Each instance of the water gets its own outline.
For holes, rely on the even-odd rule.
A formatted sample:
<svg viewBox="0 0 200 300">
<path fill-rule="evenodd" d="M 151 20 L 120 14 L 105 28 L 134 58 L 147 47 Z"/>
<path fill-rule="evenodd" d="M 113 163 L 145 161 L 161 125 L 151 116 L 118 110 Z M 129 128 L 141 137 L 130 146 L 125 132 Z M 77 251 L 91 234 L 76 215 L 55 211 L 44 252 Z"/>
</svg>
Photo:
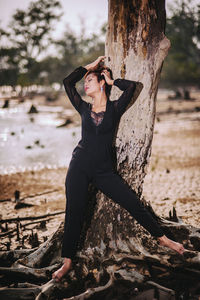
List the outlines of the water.
<svg viewBox="0 0 200 300">
<path fill-rule="evenodd" d="M 42 106 L 36 105 L 40 113 L 27 114 L 33 101 L 28 101 L 19 104 L 15 101 L 10 101 L 10 107 L 5 109 L 0 108 L 0 174 L 6 174 L 18 172 L 22 172 L 26 170 L 37 170 L 45 167 L 49 168 L 68 167 L 72 152 L 81 137 L 81 130 L 80 126 L 71 128 L 64 127 L 58 128 L 55 127 L 64 123 L 66 116 L 70 114 L 71 110 L 64 110 L 63 107 Z M 4 105 L 1 102 L 1 107 Z M 31 119 L 35 119 L 32 122 Z"/>
</svg>

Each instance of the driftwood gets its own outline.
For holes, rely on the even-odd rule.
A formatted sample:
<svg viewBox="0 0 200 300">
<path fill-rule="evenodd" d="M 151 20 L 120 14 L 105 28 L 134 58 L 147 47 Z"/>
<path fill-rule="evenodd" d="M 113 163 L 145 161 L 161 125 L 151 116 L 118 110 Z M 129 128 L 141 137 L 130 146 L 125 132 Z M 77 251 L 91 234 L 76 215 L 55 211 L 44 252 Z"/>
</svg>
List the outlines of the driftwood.
<svg viewBox="0 0 200 300">
<path fill-rule="evenodd" d="M 50 191 L 34 194 L 35 195 L 29 195 L 25 197 L 21 198 L 19 197 L 20 195 L 20 191 L 16 190 L 14 196 L 15 194 L 15 199 L 16 203 L 18 201 L 26 200 L 24 199 L 30 198 L 34 198 L 34 197 L 43 195 L 51 193 L 58 191 L 59 191 L 59 189 L 55 189 Z M 0 203 L 3 202 L 13 201 L 12 200 L 11 198 L 7 198 L 5 199 L 0 199 Z"/>
<path fill-rule="evenodd" d="M 23 217 L 18 217 L 6 219 L 0 219 L 0 224 L 5 223 L 18 222 L 26 220 L 31 220 L 42 219 L 47 217 L 56 215 L 65 213 L 65 211 L 61 211 L 59 212 L 51 213 L 39 216 L 35 216 Z"/>
<path fill-rule="evenodd" d="M 52 217 L 42 220 L 35 221 L 23 224 L 21 224 L 21 227 L 24 228 L 30 225 L 41 223 L 41 226 L 45 226 L 45 224 L 48 220 L 49 221 L 53 219 L 53 217 Z"/>
<path fill-rule="evenodd" d="M 0 254 L 0 265 L 3 266 L 7 267 L 11 266 L 14 262 L 21 258 L 28 256 L 28 255 L 36 250 L 37 250 L 37 248 L 34 248 L 30 249 L 19 249 L 7 251 L 1 251 Z"/>
<path fill-rule="evenodd" d="M 20 200 L 23 200 L 29 198 L 34 198 L 34 197 L 43 195 L 51 193 L 58 191 L 59 191 L 59 189 L 55 189 L 53 190 L 52 190 L 44 192 L 31 195 L 25 196 L 27 197 L 20 198 Z"/>
<path fill-rule="evenodd" d="M 185 297 L 190 295 L 197 296 L 199 291 L 200 265 L 200 230 L 184 223 L 180 223 L 161 218 L 154 213 L 152 208 L 149 203 L 145 206 L 159 222 L 168 237 L 172 237 L 178 241 L 181 240 L 187 250 L 183 256 L 168 248 L 162 246 L 149 235 L 145 229 L 141 230 L 140 224 L 135 224 L 134 229 L 134 236 L 128 238 L 124 244 L 118 236 L 118 247 L 109 247 L 109 251 L 96 248 L 92 255 L 89 254 L 89 249 L 84 247 L 78 251 L 76 258 L 73 261 L 73 268 L 65 275 L 60 283 L 55 282 L 52 278 L 52 273 L 62 265 L 62 259 L 60 255 L 61 243 L 63 235 L 63 221 L 60 225 L 56 232 L 45 242 L 36 249 L 27 250 L 5 251 L 0 257 L 1 264 L 0 271 L 1 280 L 0 297 L 2 300 L 6 295 L 6 299 L 55 299 L 55 297 L 66 299 L 87 299 L 93 296 L 108 299 L 123 299 L 121 298 L 114 298 L 117 293 L 123 295 L 125 299 L 132 299 L 133 295 L 137 299 L 152 299 L 153 294 L 155 299 L 175 299 L 179 296 Z M 176 216 L 174 208 L 172 218 Z M 12 259 L 12 265 L 8 264 Z M 181 285 L 181 280 L 185 283 Z"/>
<path fill-rule="evenodd" d="M 14 208 L 17 209 L 25 208 L 26 207 L 31 207 L 35 205 L 30 203 L 25 202 L 21 202 L 20 199 L 16 204 Z"/>
<path fill-rule="evenodd" d="M 12 233 L 17 232 L 17 228 L 14 228 L 14 229 L 4 232 L 5 233 L 0 233 L 0 237 L 3 237 L 11 234 Z"/>
<path fill-rule="evenodd" d="M 12 243 L 13 244 L 12 240 L 16 235 L 16 239 L 18 242 L 18 248 L 26 248 L 30 246 L 31 244 L 31 247 L 38 247 L 41 243 L 41 239 L 39 240 L 38 234 L 36 230 L 39 229 L 46 230 L 46 222 L 51 221 L 52 217 L 59 214 L 62 214 L 66 211 L 61 211 L 59 212 L 51 213 L 43 215 L 37 216 L 10 218 L 12 219 L 1 219 L 0 222 L 0 230 L 1 228 L 0 238 L 6 237 L 6 238 L 10 240 L 5 240 L 5 242 L 2 241 L 1 245 L 1 251 L 5 250 L 10 251 L 11 247 Z M 36 220 L 32 222 L 23 223 L 23 225 L 21 222 L 27 220 Z M 47 236 L 43 236 L 43 241 L 47 241 Z M 30 228 L 27 226 L 33 225 L 35 224 L 39 224 L 36 226 L 31 226 Z M 8 225 L 12 223 L 16 223 L 10 226 Z M 4 224 L 6 225 L 1 225 Z"/>
<path fill-rule="evenodd" d="M 31 228 L 29 229 L 26 228 L 27 226 L 40 223 L 40 228 L 45 228 L 46 226 L 46 222 L 51 220 L 54 218 L 47 218 L 47 219 L 35 221 L 23 224 L 20 224 L 20 227 L 25 229 L 28 230 L 32 230 Z M 0 237 L 2 237 L 12 234 L 10 233 L 15 233 L 17 232 L 17 228 L 14 228 L 14 229 L 1 233 L 0 232 Z"/>
<path fill-rule="evenodd" d="M 60 125 L 56 126 L 56 128 L 58 128 L 66 126 L 72 123 L 73 121 L 69 118 L 67 118 L 65 122 Z"/>
<path fill-rule="evenodd" d="M 0 203 L 5 202 L 12 201 L 12 199 L 11 198 L 7 198 L 5 199 L 0 199 Z"/>
</svg>

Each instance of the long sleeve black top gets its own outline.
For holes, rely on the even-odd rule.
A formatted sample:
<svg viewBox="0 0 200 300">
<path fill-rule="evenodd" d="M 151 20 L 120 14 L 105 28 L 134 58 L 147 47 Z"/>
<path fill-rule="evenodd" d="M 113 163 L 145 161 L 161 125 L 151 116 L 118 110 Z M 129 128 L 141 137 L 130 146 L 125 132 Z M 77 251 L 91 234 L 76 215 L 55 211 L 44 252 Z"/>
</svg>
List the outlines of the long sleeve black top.
<svg viewBox="0 0 200 300">
<path fill-rule="evenodd" d="M 64 87 L 69 99 L 74 107 L 79 113 L 81 117 L 82 123 L 81 140 L 79 141 L 72 154 L 72 158 L 83 159 L 86 157 L 89 159 L 94 161 L 96 166 L 102 166 L 102 164 L 108 167 L 112 167 L 112 143 L 114 136 L 115 130 L 119 120 L 125 111 L 133 96 L 136 86 L 137 82 L 132 80 L 122 79 L 118 78 L 114 80 L 113 84 L 120 88 L 123 92 L 117 100 L 113 100 L 111 101 L 108 97 L 106 104 L 106 109 L 103 115 L 103 118 L 99 125 L 95 125 L 92 119 L 91 112 L 91 104 L 83 100 L 80 95 L 77 91 L 75 85 L 79 80 L 81 80 L 88 70 L 81 66 L 79 66 L 63 80 Z"/>
</svg>

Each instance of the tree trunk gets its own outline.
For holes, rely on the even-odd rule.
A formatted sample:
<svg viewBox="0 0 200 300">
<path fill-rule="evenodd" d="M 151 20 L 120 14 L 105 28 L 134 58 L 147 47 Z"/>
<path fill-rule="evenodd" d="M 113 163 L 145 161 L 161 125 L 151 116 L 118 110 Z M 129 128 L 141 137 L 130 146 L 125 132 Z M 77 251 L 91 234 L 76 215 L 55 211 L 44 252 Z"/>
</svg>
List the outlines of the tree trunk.
<svg viewBox="0 0 200 300">
<path fill-rule="evenodd" d="M 160 218 L 154 213 L 149 203 L 141 199 L 146 207 L 160 224 L 168 237 L 183 243 L 188 250 L 183 257 L 169 249 L 158 245 L 157 241 L 139 224 L 132 217 L 127 211 L 90 185 L 88 206 L 77 254 L 73 268 L 66 276 L 67 282 L 58 284 L 51 280 L 51 271 L 61 265 L 60 250 L 60 243 L 63 233 L 63 223 L 51 238 L 40 246 L 37 250 L 27 256 L 22 253 L 19 260 L 17 255 L 12 255 L 12 259 L 16 258 L 11 268 L 5 268 L 5 262 L 10 253 L 5 254 L 3 260 L 4 267 L 0 268 L 5 284 L 0 291 L 0 296 L 10 295 L 6 299 L 20 299 L 20 294 L 25 299 L 54 299 L 59 296 L 68 299 L 86 299 L 93 295 L 100 298 L 94 299 L 131 299 L 135 296 L 139 299 L 159 299 L 155 296 L 165 299 L 175 299 L 175 292 L 182 296 L 186 295 L 185 287 L 179 288 L 181 281 L 187 282 L 187 291 L 194 294 L 198 288 L 198 280 L 200 273 L 200 259 L 198 253 L 200 249 L 200 230 L 187 225 Z M 164 0 L 138 1 L 120 1 L 108 0 L 108 25 L 106 41 L 105 54 L 109 59 L 106 64 L 113 70 L 114 78 L 123 78 L 142 82 L 144 87 L 137 100 L 124 114 L 120 121 L 115 142 L 117 158 L 117 169 L 119 173 L 140 198 L 142 194 L 142 186 L 150 158 L 156 108 L 156 97 L 162 64 L 170 46 L 170 41 L 164 36 L 165 24 L 165 4 Z M 19 272 L 19 278 L 27 278 L 28 283 L 22 288 L 19 284 L 12 289 L 5 286 L 9 282 L 16 282 L 17 267 Z M 117 99 L 120 91 L 113 87 L 111 99 Z M 43 283 L 46 273 L 46 279 L 47 283 Z M 179 278 L 176 284 L 174 278 Z M 119 291 L 119 298 L 115 295 Z M 173 217 L 177 220 L 174 212 Z M 187 278 L 186 269 L 189 274 Z"/>
<path fill-rule="evenodd" d="M 121 77 L 142 82 L 144 87 L 139 97 L 132 107 L 122 116 L 119 130 L 117 136 L 116 142 L 117 152 L 118 170 L 123 176 L 123 178 L 129 182 L 133 188 L 141 194 L 142 190 L 142 185 L 146 171 L 147 166 L 150 158 L 156 108 L 156 98 L 162 65 L 170 46 L 170 42 L 164 35 L 166 15 L 165 14 L 165 1 L 111 1 L 109 3 L 109 12 L 108 27 L 106 43 L 106 55 L 112 59 L 109 63 L 115 78 Z M 118 96 L 118 90 L 115 88 L 114 99 Z"/>
</svg>

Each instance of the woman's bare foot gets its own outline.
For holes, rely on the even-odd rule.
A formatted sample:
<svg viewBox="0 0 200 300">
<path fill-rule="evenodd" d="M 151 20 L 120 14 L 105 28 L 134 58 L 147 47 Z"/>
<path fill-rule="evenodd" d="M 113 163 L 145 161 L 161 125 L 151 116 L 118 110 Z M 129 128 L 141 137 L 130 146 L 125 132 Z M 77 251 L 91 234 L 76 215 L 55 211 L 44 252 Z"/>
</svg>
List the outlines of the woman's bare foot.
<svg viewBox="0 0 200 300">
<path fill-rule="evenodd" d="M 52 274 L 52 278 L 56 280 L 58 283 L 64 275 L 71 269 L 72 265 L 72 260 L 69 258 L 64 258 L 64 263 L 61 268 L 60 268 L 57 270 Z"/>
<path fill-rule="evenodd" d="M 186 250 L 181 243 L 176 242 L 168 238 L 164 235 L 160 237 L 158 237 L 158 239 L 160 243 L 160 245 L 168 247 L 176 251 L 180 254 L 183 254 L 184 250 L 185 252 Z"/>
</svg>

